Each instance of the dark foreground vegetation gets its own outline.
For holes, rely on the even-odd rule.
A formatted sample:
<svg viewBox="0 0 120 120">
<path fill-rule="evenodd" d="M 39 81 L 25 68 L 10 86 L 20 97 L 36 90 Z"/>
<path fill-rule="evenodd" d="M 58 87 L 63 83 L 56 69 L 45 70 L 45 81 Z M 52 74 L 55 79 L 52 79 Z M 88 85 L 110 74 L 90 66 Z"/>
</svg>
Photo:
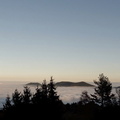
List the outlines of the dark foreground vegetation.
<svg viewBox="0 0 120 120">
<path fill-rule="evenodd" d="M 20 92 L 16 89 L 12 95 L 12 99 L 8 96 L 6 97 L 6 101 L 4 105 L 3 104 L 3 108 L 0 112 L 0 120 L 18 120 L 16 119 L 25 120 L 23 119 L 30 120 L 112 120 L 119 119 L 120 111 L 120 88 L 116 88 L 116 95 L 111 93 L 112 89 L 112 85 L 107 77 L 102 74 L 99 75 L 99 79 L 98 81 L 94 81 L 95 85 L 94 94 L 90 95 L 89 95 L 87 91 L 83 91 L 80 97 L 80 101 L 76 103 L 69 104 L 64 104 L 59 98 L 56 91 L 56 87 L 53 81 L 53 80 L 52 76 L 48 85 L 45 80 L 44 80 L 42 84 L 36 88 L 36 90 L 34 94 L 32 94 L 30 89 L 28 86 L 24 86 L 23 93 Z"/>
</svg>

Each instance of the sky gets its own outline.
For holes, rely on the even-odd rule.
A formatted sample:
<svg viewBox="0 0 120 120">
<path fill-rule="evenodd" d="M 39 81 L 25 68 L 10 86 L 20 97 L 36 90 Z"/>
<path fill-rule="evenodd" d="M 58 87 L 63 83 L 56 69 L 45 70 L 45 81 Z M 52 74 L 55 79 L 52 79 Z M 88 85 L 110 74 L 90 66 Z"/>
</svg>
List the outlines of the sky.
<svg viewBox="0 0 120 120">
<path fill-rule="evenodd" d="M 120 82 L 120 17 L 120 0 L 0 0 L 0 80 L 19 81 L 17 80 L 26 81 L 39 81 L 44 79 L 49 80 L 52 75 L 55 81 L 88 81 L 92 82 L 92 81 L 97 79 L 101 73 L 108 77 L 111 82 Z"/>
</svg>

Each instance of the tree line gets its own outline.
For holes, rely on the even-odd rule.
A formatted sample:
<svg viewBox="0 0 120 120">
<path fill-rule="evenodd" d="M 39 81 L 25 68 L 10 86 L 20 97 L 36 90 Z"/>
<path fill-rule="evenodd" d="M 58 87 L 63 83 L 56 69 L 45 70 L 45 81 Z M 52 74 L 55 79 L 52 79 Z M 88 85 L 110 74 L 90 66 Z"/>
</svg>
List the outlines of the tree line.
<svg viewBox="0 0 120 120">
<path fill-rule="evenodd" d="M 24 86 L 23 93 L 20 92 L 16 89 L 12 95 L 12 98 L 9 97 L 11 96 L 7 96 L 6 99 L 5 104 L 4 104 L 0 114 L 1 118 L 6 120 L 11 119 L 32 119 L 30 118 L 38 119 L 43 120 L 41 119 L 48 120 L 48 119 L 57 120 L 104 120 L 106 119 L 111 120 L 119 117 L 120 111 L 120 88 L 116 88 L 117 97 L 116 95 L 112 93 L 112 83 L 110 82 L 108 77 L 104 76 L 104 74 L 100 74 L 99 77 L 98 81 L 94 81 L 95 85 L 94 92 L 94 94 L 88 94 L 88 91 L 83 91 L 78 102 L 69 104 L 71 103 L 64 104 L 61 99 L 60 101 L 60 97 L 61 96 L 57 95 L 56 88 L 53 78 L 51 76 L 50 82 L 47 84 L 45 79 L 41 85 L 42 86 L 37 86 L 34 94 L 32 94 L 30 89 L 28 86 Z"/>
</svg>

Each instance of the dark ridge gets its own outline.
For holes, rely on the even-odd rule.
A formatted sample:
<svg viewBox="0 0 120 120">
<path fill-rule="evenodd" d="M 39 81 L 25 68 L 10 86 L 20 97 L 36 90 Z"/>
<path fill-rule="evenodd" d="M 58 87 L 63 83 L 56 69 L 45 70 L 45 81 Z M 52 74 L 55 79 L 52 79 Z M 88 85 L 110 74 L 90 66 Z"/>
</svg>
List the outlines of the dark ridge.
<svg viewBox="0 0 120 120">
<path fill-rule="evenodd" d="M 26 84 L 28 86 L 40 86 L 41 84 L 37 82 L 31 82 Z"/>
<path fill-rule="evenodd" d="M 93 87 L 94 85 L 88 83 L 81 81 L 83 82 L 74 82 L 64 81 L 60 81 L 62 82 L 58 82 L 57 81 L 56 86 L 62 86 L 60 87 L 65 86 L 80 86 Z"/>
<path fill-rule="evenodd" d="M 64 81 L 60 81 L 62 82 L 58 82 L 54 85 L 58 86 L 63 87 L 61 86 L 65 87 L 74 86 L 79 86 L 87 87 L 91 87 L 95 86 L 86 82 L 80 81 L 82 82 L 76 82 Z M 27 83 L 26 85 L 33 86 L 40 86 L 41 84 L 37 82 L 29 82 L 31 83 Z"/>
</svg>

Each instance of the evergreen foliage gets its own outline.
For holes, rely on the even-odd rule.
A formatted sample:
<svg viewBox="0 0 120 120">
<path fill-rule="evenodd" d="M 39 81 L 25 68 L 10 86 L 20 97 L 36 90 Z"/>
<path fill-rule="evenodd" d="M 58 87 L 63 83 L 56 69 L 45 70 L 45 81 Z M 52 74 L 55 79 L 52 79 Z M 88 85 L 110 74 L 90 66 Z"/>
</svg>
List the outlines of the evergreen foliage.
<svg viewBox="0 0 120 120">
<path fill-rule="evenodd" d="M 118 104 L 120 107 L 120 87 L 117 87 L 116 90 L 116 92 L 118 96 Z"/>
<path fill-rule="evenodd" d="M 83 91 L 80 97 L 80 102 L 81 100 L 82 104 L 86 104 L 90 102 L 91 100 L 90 96 L 89 96 L 87 91 Z"/>
<path fill-rule="evenodd" d="M 47 80 L 43 80 L 43 82 L 41 86 L 42 94 L 42 103 L 47 103 L 48 101 L 47 102 L 48 98 L 47 100 L 48 96 L 48 87 L 46 81 Z"/>
<path fill-rule="evenodd" d="M 21 93 L 22 92 L 19 92 L 16 88 L 14 92 L 12 95 L 12 101 L 15 106 L 16 106 L 22 103 L 22 97 L 23 97 Z"/>
<path fill-rule="evenodd" d="M 80 97 L 80 101 L 79 102 L 68 104 L 70 103 L 64 104 L 63 105 L 62 99 L 61 101 L 58 95 L 57 96 L 56 87 L 54 81 L 52 77 L 50 78 L 50 82 L 47 84 L 45 79 L 41 85 L 42 86 L 37 86 L 34 94 L 32 94 L 30 89 L 28 86 L 24 86 L 23 93 L 19 92 L 16 88 L 12 95 L 12 99 L 10 99 L 9 94 L 6 98 L 6 101 L 4 105 L 3 104 L 3 109 L 0 113 L 0 119 L 3 120 L 30 119 L 40 119 L 49 120 L 47 119 L 54 120 L 107 120 L 105 119 L 110 120 L 116 119 L 118 118 L 120 113 L 119 98 L 119 89 L 117 89 L 118 97 L 117 99 L 111 92 L 112 86 L 112 85 L 108 79 L 107 77 L 106 77 L 102 74 L 100 74 L 99 79 L 99 81 L 94 81 L 94 82 L 97 86 L 94 88 L 95 92 L 94 94 L 90 96 L 87 91 L 83 91 Z M 111 104 L 112 101 L 114 101 L 112 105 Z"/>
<path fill-rule="evenodd" d="M 94 102 L 98 102 L 96 103 L 101 104 L 101 106 L 106 106 L 107 104 L 111 104 L 111 100 L 114 96 L 114 94 L 111 94 L 112 89 L 112 85 L 109 80 L 108 77 L 107 77 L 102 74 L 99 75 L 99 80 L 98 81 L 94 81 L 95 84 L 97 85 L 94 90 L 95 90 L 95 91 L 94 95 L 90 95 L 94 98 L 92 99 L 96 101 Z"/>
<path fill-rule="evenodd" d="M 23 103 L 25 104 L 29 104 L 31 102 L 31 98 L 32 94 L 30 88 L 27 86 L 25 86 L 23 92 Z"/>
<path fill-rule="evenodd" d="M 53 78 L 51 76 L 50 83 L 48 85 L 48 97 L 51 102 L 54 102 L 59 100 L 59 96 L 58 96 L 56 91 L 56 87 L 53 81 Z"/>
<path fill-rule="evenodd" d="M 5 103 L 3 106 L 4 111 L 5 110 L 9 109 L 12 105 L 11 104 L 11 100 L 9 95 L 7 95 Z"/>
<path fill-rule="evenodd" d="M 33 104 L 38 104 L 42 103 L 42 89 L 37 86 L 36 90 L 35 88 L 36 91 L 32 98 L 33 99 L 31 99 Z"/>
</svg>

